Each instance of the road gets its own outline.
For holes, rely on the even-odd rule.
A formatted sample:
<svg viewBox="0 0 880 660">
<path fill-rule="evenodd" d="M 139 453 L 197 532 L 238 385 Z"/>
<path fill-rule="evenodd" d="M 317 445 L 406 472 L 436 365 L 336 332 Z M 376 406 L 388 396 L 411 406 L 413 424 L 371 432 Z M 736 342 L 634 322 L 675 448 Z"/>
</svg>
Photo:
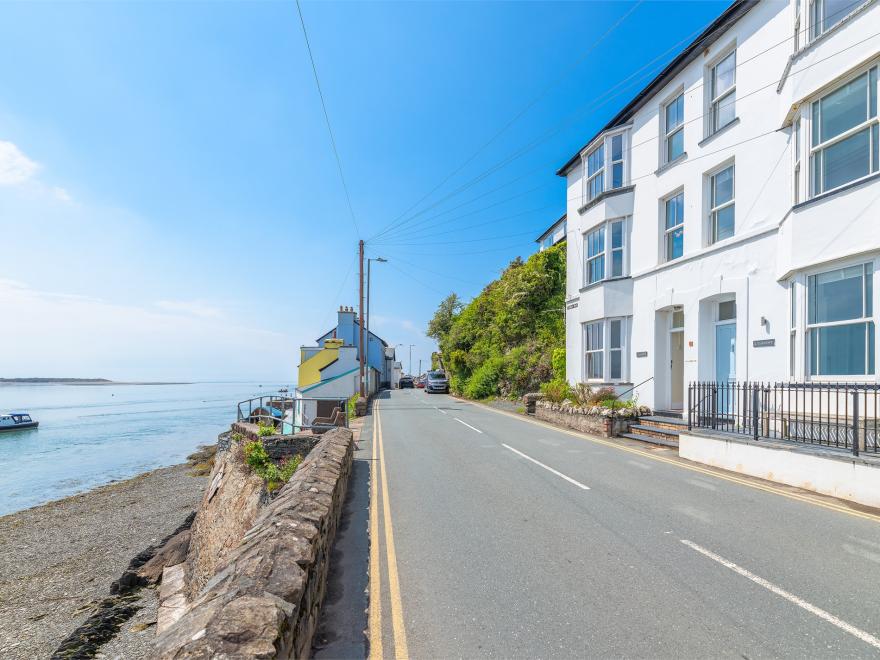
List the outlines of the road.
<svg viewBox="0 0 880 660">
<path fill-rule="evenodd" d="M 364 437 L 372 456 L 370 512 L 370 652 L 373 657 L 803 657 L 880 657 L 880 518 L 834 505 L 790 489 L 778 489 L 679 461 L 672 450 L 628 446 L 559 430 L 526 418 L 420 390 L 386 391 L 373 407 L 372 432 Z"/>
</svg>

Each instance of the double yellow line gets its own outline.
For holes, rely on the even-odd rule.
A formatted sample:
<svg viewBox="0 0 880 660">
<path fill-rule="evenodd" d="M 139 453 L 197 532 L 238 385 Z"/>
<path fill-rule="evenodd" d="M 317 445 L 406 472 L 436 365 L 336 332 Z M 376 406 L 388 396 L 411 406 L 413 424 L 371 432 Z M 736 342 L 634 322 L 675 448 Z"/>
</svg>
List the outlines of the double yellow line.
<svg viewBox="0 0 880 660">
<path fill-rule="evenodd" d="M 401 597 L 389 497 L 378 400 L 374 401 L 373 420 L 370 500 L 370 542 L 369 611 L 370 659 L 384 659 L 382 619 L 382 588 L 379 537 L 379 486 L 381 482 L 381 491 L 384 537 L 394 648 L 394 659 L 405 659 L 409 657 Z"/>
</svg>

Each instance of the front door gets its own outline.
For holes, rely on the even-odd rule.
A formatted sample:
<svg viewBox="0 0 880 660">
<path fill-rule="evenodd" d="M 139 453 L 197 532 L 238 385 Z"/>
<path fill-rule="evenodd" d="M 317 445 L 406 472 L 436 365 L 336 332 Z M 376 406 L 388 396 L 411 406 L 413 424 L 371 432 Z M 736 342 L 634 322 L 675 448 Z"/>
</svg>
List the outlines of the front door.
<svg viewBox="0 0 880 660">
<path fill-rule="evenodd" d="M 674 330 L 669 333 L 670 337 L 670 408 L 673 410 L 679 410 L 683 409 L 684 392 L 684 334 L 683 330 Z"/>
<path fill-rule="evenodd" d="M 716 380 L 719 384 L 736 382 L 736 323 L 726 323 L 716 325 L 715 332 L 715 368 Z M 719 395 L 718 406 L 720 412 L 731 412 L 733 402 L 729 390 L 723 389 L 724 395 Z"/>
</svg>

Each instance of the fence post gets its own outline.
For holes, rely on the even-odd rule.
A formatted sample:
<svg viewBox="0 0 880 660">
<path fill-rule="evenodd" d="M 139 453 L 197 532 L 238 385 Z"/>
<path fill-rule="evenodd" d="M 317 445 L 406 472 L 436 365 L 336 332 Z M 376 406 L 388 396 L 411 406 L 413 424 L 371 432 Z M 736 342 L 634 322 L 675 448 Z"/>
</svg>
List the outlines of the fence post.
<svg viewBox="0 0 880 660">
<path fill-rule="evenodd" d="M 718 388 L 717 383 L 713 383 L 711 392 L 712 400 L 712 406 L 711 410 L 712 414 L 712 420 L 711 427 L 714 431 L 717 427 L 717 396 Z"/>
<path fill-rule="evenodd" d="M 859 456 L 859 448 L 860 444 L 859 431 L 859 426 L 858 389 L 853 390 L 853 424 L 852 431 L 853 435 L 852 452 L 853 456 Z"/>
<path fill-rule="evenodd" d="M 688 389 L 688 431 L 692 430 L 692 384 L 689 384 Z"/>
<path fill-rule="evenodd" d="M 753 439 L 758 442 L 759 436 L 759 392 L 757 387 L 753 382 L 752 387 L 752 415 Z"/>
</svg>

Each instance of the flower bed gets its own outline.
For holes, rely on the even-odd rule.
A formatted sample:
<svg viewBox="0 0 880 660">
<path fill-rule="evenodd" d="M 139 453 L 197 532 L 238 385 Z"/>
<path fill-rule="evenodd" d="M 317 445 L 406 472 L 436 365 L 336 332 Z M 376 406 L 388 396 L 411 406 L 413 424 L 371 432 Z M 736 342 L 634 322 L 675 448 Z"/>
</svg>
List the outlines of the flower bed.
<svg viewBox="0 0 880 660">
<path fill-rule="evenodd" d="M 589 406 L 579 406 L 569 401 L 555 403 L 545 400 L 540 400 L 535 403 L 535 418 L 586 433 L 608 437 L 612 437 L 628 431 L 631 424 L 637 423 L 640 415 L 648 415 L 652 412 L 646 406 L 632 406 L 611 408 L 603 405 Z"/>
</svg>

